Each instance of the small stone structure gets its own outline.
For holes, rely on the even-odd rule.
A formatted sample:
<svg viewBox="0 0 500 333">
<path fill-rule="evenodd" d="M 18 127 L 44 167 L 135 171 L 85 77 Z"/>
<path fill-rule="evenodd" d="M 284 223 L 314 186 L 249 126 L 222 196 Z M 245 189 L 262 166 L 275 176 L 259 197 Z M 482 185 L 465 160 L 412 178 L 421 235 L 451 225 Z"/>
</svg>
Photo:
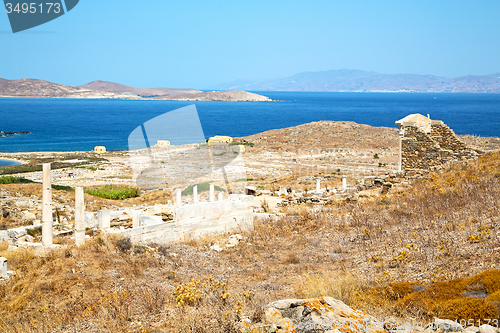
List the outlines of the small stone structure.
<svg viewBox="0 0 500 333">
<path fill-rule="evenodd" d="M 476 158 L 482 152 L 469 148 L 457 138 L 454 132 L 440 120 L 433 120 L 420 114 L 411 114 L 400 120 L 395 123 L 400 126 L 400 132 L 401 140 L 400 145 L 401 149 L 400 160 L 400 171 L 409 170 L 432 170 L 446 163 Z"/>
<path fill-rule="evenodd" d="M 94 152 L 100 154 L 106 153 L 106 147 L 104 146 L 97 146 L 95 147 L 94 148 Z"/>
<path fill-rule="evenodd" d="M 209 143 L 229 143 L 233 142 L 233 138 L 229 136 L 225 136 L 215 135 L 217 136 L 210 137 L 208 140 Z"/>
<path fill-rule="evenodd" d="M 170 146 L 170 141 L 164 140 L 157 140 L 157 146 L 164 146 L 162 147 Z"/>
</svg>

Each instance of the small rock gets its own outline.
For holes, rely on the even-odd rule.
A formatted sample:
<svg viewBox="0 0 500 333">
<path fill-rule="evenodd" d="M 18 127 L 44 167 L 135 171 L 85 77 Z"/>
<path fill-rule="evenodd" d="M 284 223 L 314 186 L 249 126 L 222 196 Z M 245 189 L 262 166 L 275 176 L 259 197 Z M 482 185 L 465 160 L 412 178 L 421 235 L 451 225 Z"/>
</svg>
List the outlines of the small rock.
<svg viewBox="0 0 500 333">
<path fill-rule="evenodd" d="M 224 250 L 217 244 L 210 246 L 210 249 L 215 250 L 213 251 L 220 252 Z"/>
<path fill-rule="evenodd" d="M 497 331 L 495 327 L 487 324 L 484 324 L 478 327 L 480 328 L 478 329 L 479 333 L 496 333 L 496 331 Z"/>
</svg>

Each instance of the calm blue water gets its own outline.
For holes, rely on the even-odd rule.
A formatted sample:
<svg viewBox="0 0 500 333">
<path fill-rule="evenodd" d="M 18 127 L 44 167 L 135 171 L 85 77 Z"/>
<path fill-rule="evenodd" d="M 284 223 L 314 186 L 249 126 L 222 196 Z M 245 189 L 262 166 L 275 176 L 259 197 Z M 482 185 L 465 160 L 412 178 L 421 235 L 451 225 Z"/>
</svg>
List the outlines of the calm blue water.
<svg viewBox="0 0 500 333">
<path fill-rule="evenodd" d="M 500 136 L 500 94 L 414 94 L 392 93 L 336 93 L 314 92 L 262 92 L 262 94 L 283 102 L 198 102 L 152 101 L 89 100 L 52 99 L 0 98 L 0 131 L 29 131 L 33 134 L 0 138 L 0 152 L 35 151 L 63 151 L 92 150 L 95 145 L 104 145 L 110 150 L 126 150 L 129 133 L 138 126 L 152 118 L 187 105 L 196 105 L 206 139 L 214 135 L 244 136 L 272 129 L 288 127 L 319 120 L 350 121 L 377 126 L 397 127 L 394 122 L 412 113 L 430 114 L 432 119 L 442 120 L 458 134 L 472 134 L 482 136 Z"/>
<path fill-rule="evenodd" d="M 16 165 L 20 164 L 19 162 L 8 160 L 4 160 L 0 159 L 0 167 L 2 167 Z"/>
</svg>

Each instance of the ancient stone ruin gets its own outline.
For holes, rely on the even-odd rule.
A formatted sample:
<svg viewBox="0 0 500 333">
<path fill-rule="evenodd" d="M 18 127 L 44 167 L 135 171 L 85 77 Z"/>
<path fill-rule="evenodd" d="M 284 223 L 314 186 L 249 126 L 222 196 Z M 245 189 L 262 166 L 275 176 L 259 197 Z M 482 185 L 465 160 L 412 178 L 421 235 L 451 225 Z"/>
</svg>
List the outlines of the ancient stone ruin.
<svg viewBox="0 0 500 333">
<path fill-rule="evenodd" d="M 426 117 L 420 114 L 411 114 L 400 120 L 395 123 L 400 126 L 401 145 L 400 164 L 400 171 L 415 170 L 432 170 L 450 162 L 454 162 L 476 158 L 482 152 L 469 148 L 457 138 L 455 134 L 443 121 L 437 120 L 431 120 L 429 116 Z"/>
</svg>

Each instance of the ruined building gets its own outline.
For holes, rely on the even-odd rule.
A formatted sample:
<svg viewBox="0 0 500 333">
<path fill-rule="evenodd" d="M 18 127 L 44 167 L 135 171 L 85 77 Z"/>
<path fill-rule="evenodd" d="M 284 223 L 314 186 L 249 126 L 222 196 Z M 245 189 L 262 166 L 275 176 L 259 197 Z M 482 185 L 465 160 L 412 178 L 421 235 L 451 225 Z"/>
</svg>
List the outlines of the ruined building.
<svg viewBox="0 0 500 333">
<path fill-rule="evenodd" d="M 445 124 L 439 120 L 431 120 L 429 116 L 426 117 L 420 114 L 411 114 L 400 120 L 395 123 L 400 126 L 401 147 L 400 162 L 400 171 L 405 170 L 431 170 L 448 162 L 453 162 L 475 158 L 482 152 L 469 148 L 457 138 L 454 132 Z"/>
</svg>

